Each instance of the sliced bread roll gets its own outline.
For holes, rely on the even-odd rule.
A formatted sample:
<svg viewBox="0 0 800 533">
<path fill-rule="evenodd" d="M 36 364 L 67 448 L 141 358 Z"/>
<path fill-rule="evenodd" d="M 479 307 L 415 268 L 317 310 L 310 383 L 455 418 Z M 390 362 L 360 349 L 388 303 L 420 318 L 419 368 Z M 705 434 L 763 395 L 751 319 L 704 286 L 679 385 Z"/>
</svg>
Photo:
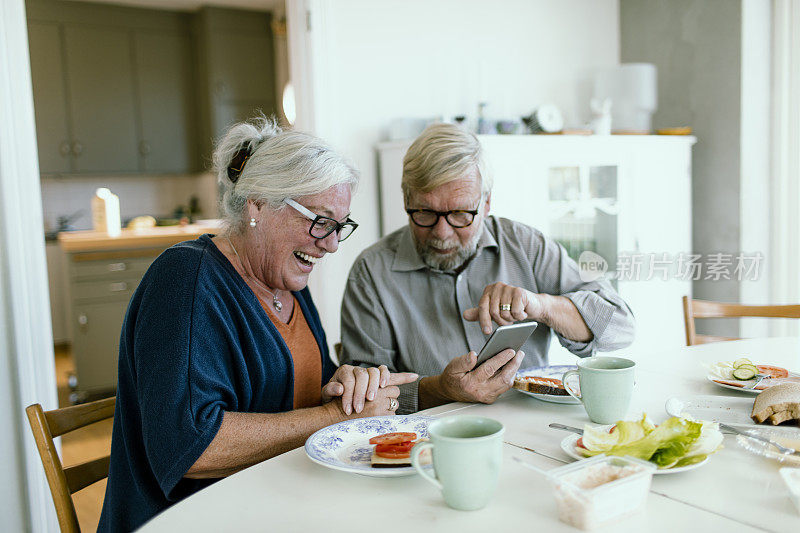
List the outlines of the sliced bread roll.
<svg viewBox="0 0 800 533">
<path fill-rule="evenodd" d="M 763 423 L 767 421 L 775 425 L 791 420 L 798 420 L 800 423 L 800 383 L 783 383 L 771 387 L 762 392 L 756 397 L 751 415 L 751 418 L 757 423 Z"/>
</svg>

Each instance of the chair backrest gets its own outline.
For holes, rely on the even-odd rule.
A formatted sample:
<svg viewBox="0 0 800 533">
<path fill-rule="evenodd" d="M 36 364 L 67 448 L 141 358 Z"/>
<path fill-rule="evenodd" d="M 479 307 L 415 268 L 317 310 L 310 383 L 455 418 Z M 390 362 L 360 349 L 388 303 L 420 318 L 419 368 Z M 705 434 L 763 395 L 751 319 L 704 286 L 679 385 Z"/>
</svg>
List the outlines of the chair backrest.
<svg viewBox="0 0 800 533">
<path fill-rule="evenodd" d="M 76 532 L 80 531 L 71 494 L 107 477 L 110 457 L 106 456 L 65 468 L 63 467 L 54 443 L 54 438 L 88 425 L 114 416 L 115 401 L 113 397 L 88 403 L 44 412 L 40 404 L 34 404 L 27 407 L 26 412 L 42 462 L 54 502 L 60 527 L 62 532 Z"/>
<path fill-rule="evenodd" d="M 748 317 L 793 318 L 800 319 L 800 305 L 744 305 L 689 299 L 688 296 L 683 296 L 683 304 L 687 346 L 721 341 L 738 340 L 738 338 L 696 334 L 695 318 L 727 318 Z"/>
</svg>

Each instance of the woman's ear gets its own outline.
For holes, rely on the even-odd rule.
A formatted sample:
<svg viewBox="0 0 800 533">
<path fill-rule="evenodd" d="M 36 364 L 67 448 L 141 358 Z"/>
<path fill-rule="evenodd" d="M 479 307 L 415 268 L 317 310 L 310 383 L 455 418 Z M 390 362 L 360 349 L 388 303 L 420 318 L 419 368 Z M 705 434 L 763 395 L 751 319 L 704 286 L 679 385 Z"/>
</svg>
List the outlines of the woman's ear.
<svg viewBox="0 0 800 533">
<path fill-rule="evenodd" d="M 260 212 L 265 203 L 261 200 L 249 199 L 247 201 L 247 207 L 248 213 L 254 214 L 252 209 L 254 209 L 256 213 Z"/>
</svg>

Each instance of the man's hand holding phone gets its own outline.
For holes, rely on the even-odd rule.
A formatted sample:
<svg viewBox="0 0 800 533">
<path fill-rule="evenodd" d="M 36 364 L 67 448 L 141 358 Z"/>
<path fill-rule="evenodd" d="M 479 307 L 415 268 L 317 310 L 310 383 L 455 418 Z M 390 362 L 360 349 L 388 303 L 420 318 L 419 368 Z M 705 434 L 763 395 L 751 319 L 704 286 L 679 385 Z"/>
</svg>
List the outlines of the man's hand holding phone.
<svg viewBox="0 0 800 533">
<path fill-rule="evenodd" d="M 439 391 L 451 401 L 468 402 L 476 402 L 490 404 L 513 385 L 514 377 L 524 357 L 524 352 L 506 349 L 478 365 L 476 352 L 472 351 L 465 355 L 454 358 L 437 378 Z"/>
</svg>

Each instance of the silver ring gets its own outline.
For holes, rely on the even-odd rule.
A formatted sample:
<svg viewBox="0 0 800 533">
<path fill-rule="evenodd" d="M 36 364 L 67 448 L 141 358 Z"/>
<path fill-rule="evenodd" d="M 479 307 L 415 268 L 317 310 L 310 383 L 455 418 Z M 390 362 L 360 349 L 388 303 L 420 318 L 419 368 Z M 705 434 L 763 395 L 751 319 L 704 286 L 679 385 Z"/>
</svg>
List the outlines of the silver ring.
<svg viewBox="0 0 800 533">
<path fill-rule="evenodd" d="M 389 406 L 388 410 L 391 411 L 395 411 L 399 406 L 399 405 L 398 401 L 394 398 L 389 398 Z"/>
<path fill-rule="evenodd" d="M 509 304 L 501 304 L 500 306 L 500 310 L 503 311 L 510 311 L 511 309 L 511 305 Z"/>
</svg>

